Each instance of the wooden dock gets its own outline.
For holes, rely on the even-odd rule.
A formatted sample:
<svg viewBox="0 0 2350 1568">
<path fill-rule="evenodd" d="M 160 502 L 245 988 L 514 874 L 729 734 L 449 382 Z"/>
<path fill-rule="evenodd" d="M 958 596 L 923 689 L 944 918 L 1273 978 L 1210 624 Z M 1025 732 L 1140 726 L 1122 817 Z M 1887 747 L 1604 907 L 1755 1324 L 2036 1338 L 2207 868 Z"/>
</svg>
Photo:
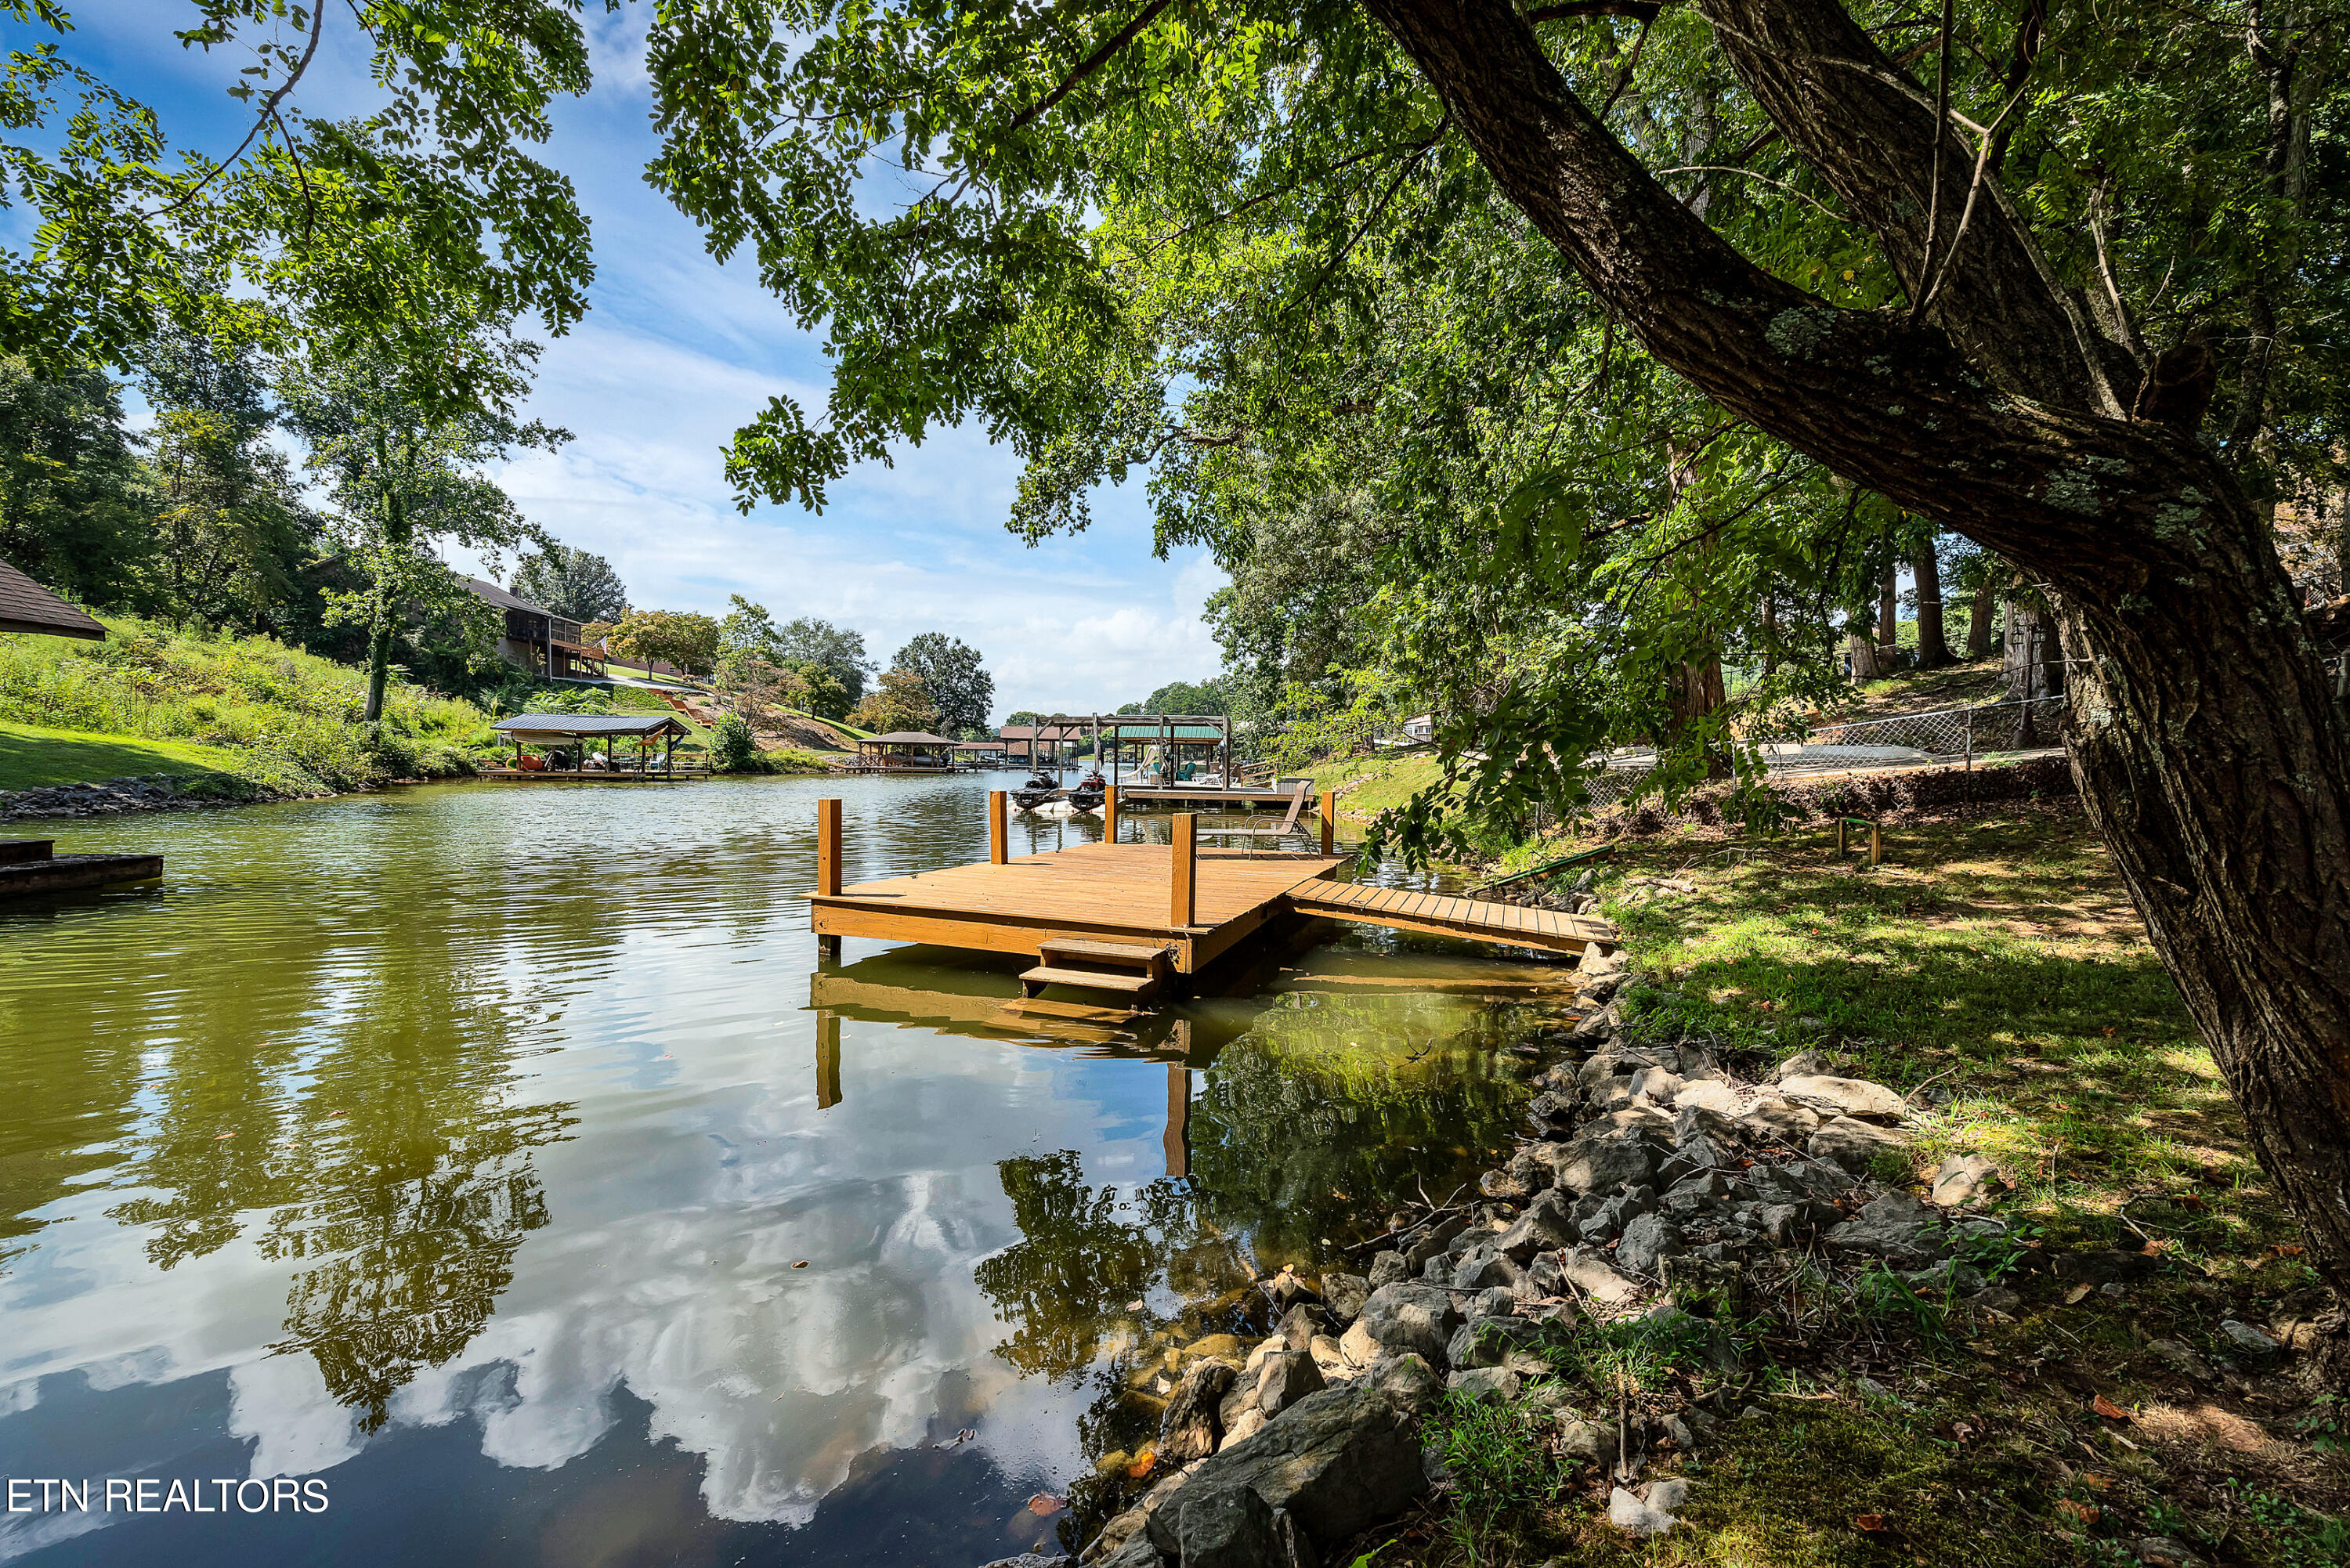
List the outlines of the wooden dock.
<svg viewBox="0 0 2350 1568">
<path fill-rule="evenodd" d="M 152 879 L 161 876 L 163 864 L 161 855 L 124 854 L 55 855 L 53 840 L 44 839 L 0 839 L 0 898 L 72 891 Z"/>
<path fill-rule="evenodd" d="M 1320 852 L 1200 848 L 1196 816 L 1179 813 L 1171 846 L 1116 841 L 1116 804 L 1108 808 L 1110 839 L 1017 858 L 1009 857 L 1003 792 L 990 793 L 990 861 L 846 886 L 840 884 L 840 802 L 824 799 L 818 808 L 818 888 L 809 896 L 811 926 L 826 955 L 837 957 L 839 938 L 853 937 L 1035 956 L 1037 964 L 1022 977 L 1025 992 L 1066 987 L 1145 1002 L 1172 989 L 1276 923 L 1317 917 L 1569 954 L 1621 940 L 1610 922 L 1552 910 L 1337 881 L 1333 875 L 1352 858 L 1334 853 L 1326 816 Z"/>
<path fill-rule="evenodd" d="M 1190 805 L 1203 808 L 1229 806 L 1233 814 L 1245 814 L 1270 806 L 1286 808 L 1293 797 L 1294 790 L 1260 787 L 1198 787 L 1180 785 L 1159 787 L 1128 786 L 1121 786 L 1121 796 L 1128 805 Z M 1315 809 L 1316 797 L 1309 791 L 1307 810 Z M 1331 794 L 1325 791 L 1320 799 L 1326 809 Z"/>
</svg>

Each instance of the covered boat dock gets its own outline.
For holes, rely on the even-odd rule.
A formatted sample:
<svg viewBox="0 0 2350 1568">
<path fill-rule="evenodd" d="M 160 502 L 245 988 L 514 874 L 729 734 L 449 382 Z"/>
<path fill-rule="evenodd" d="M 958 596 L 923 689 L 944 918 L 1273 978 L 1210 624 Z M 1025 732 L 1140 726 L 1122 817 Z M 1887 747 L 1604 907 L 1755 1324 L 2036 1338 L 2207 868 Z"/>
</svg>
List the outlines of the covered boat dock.
<svg viewBox="0 0 2350 1568">
<path fill-rule="evenodd" d="M 645 782 L 702 774 L 707 769 L 694 764 L 680 770 L 675 759 L 676 741 L 691 736 L 691 728 L 672 715 L 524 713 L 496 721 L 491 727 L 515 743 L 515 764 L 510 768 L 481 770 L 482 776 L 505 779 L 618 782 Z M 617 744 L 624 740 L 637 742 L 634 757 L 618 754 Z M 657 756 L 651 746 L 656 739 L 662 742 Z"/>
</svg>

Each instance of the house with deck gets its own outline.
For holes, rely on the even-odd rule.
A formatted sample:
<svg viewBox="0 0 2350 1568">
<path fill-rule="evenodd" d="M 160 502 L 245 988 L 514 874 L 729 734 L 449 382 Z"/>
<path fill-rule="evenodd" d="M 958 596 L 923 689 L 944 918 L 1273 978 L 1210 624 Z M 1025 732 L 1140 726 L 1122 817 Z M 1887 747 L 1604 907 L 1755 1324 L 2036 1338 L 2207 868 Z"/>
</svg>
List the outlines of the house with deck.
<svg viewBox="0 0 2350 1568">
<path fill-rule="evenodd" d="M 605 680 L 607 652 L 585 639 L 580 622 L 558 616 L 489 581 L 467 578 L 466 587 L 478 598 L 502 613 L 504 619 L 495 651 L 504 662 L 541 679 Z"/>
</svg>

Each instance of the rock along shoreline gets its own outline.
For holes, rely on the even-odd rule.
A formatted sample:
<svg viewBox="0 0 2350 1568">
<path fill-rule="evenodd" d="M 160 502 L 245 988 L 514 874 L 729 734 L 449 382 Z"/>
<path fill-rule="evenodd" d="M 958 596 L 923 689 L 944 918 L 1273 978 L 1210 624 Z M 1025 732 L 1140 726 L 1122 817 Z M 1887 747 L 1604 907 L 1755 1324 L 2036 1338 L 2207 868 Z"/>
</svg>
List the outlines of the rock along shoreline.
<svg viewBox="0 0 2350 1568">
<path fill-rule="evenodd" d="M 1912 1100 L 1880 1084 L 1838 1075 L 1826 1056 L 1803 1052 L 1760 1078 L 1743 1078 L 1702 1042 L 1628 1039 L 1614 999 L 1628 975 L 1624 955 L 1589 952 L 1577 967 L 1581 1021 L 1533 1043 L 1545 1061 L 1528 1115 L 1535 1128 L 1505 1165 L 1482 1177 L 1482 1199 L 1396 1217 L 1366 1273 L 1282 1274 L 1259 1282 L 1277 1314 L 1274 1333 L 1245 1352 L 1227 1334 L 1191 1346 L 1165 1408 L 1156 1459 L 1176 1468 L 1072 1557 L 1034 1553 L 997 1560 L 985 1568 L 1315 1568 L 1445 1485 L 1441 1458 L 1418 1430 L 1443 1395 L 1532 1404 L 1561 1453 L 1606 1475 L 1610 1522 L 1633 1538 L 1670 1531 L 1693 1482 L 1648 1471 L 1721 1440 L 1742 1384 L 1741 1347 L 1728 1330 L 1748 1272 L 1792 1256 L 1847 1272 L 1883 1269 L 1973 1314 L 2012 1316 L 2020 1303 L 1964 1260 L 1971 1251 L 2006 1248 L 2006 1224 L 1980 1210 L 2004 1184 L 1983 1158 L 1946 1160 L 1925 1199 L 1869 1174 L 1880 1150 L 1903 1147 Z M 1703 1396 L 1607 1403 L 1564 1381 L 1537 1347 L 1560 1330 L 1589 1327 L 1679 1335 L 1705 1367 Z M 2151 1255 L 2032 1251 L 2023 1264 L 2099 1282 L 2145 1272 Z"/>
</svg>

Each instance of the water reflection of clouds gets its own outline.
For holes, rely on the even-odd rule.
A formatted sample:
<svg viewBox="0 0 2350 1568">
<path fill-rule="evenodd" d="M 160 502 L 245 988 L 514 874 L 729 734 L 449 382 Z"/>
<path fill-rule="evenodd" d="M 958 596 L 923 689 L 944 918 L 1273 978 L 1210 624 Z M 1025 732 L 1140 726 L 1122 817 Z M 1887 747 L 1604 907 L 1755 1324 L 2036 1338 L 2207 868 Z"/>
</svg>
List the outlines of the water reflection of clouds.
<svg viewBox="0 0 2350 1568">
<path fill-rule="evenodd" d="M 1161 1069 L 851 1023 L 843 1030 L 848 1098 L 818 1113 L 810 1065 L 778 1072 L 775 1044 L 729 1031 L 678 1055 L 676 1081 L 649 1092 L 562 1081 L 604 1075 L 610 1050 L 564 1052 L 528 1087 L 533 1097 L 579 1093 L 580 1137 L 534 1151 L 556 1220 L 525 1243 L 496 1314 L 453 1360 L 418 1371 L 390 1399 L 389 1428 L 479 1422 L 482 1454 L 503 1466 L 554 1469 L 588 1452 L 614 1425 L 613 1393 L 623 1386 L 651 1407 L 651 1434 L 703 1458 L 705 1506 L 718 1519 L 805 1522 L 866 1450 L 915 1446 L 975 1426 L 981 1451 L 1014 1482 L 1068 1476 L 1076 1465 L 1076 1389 L 1018 1376 L 992 1355 L 1004 1330 L 972 1275 L 977 1261 L 1018 1239 L 994 1167 L 999 1158 L 1040 1148 L 1082 1147 L 1140 1179 L 1157 1175 L 1159 1124 L 1140 1112 L 1164 1095 Z M 163 1382 L 225 1367 L 233 1393 L 230 1431 L 254 1444 L 248 1474 L 309 1473 L 348 1461 L 370 1440 L 307 1355 L 265 1354 L 281 1334 L 288 1274 L 244 1239 L 161 1273 L 143 1256 L 140 1232 L 90 1214 L 57 1220 L 23 1272 L 0 1282 L 0 1306 L 14 1332 L 0 1409 L 30 1403 L 38 1376 L 79 1368 L 99 1386 Z M 1140 1085 L 1135 1107 L 1104 1103 L 1120 1073 Z M 1101 1145 L 1105 1123 L 1135 1134 L 1135 1148 Z"/>
</svg>

